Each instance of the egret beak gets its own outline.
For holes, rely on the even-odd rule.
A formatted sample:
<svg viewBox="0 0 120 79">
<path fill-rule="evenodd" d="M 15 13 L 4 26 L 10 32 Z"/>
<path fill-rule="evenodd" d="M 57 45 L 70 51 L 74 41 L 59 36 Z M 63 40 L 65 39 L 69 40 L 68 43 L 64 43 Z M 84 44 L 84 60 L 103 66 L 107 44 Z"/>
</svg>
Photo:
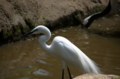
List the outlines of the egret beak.
<svg viewBox="0 0 120 79">
<path fill-rule="evenodd" d="M 24 37 L 31 34 L 36 31 L 38 30 L 36 29 L 37 30 L 33 30 L 21 36 Z"/>
<path fill-rule="evenodd" d="M 33 33 L 32 31 L 27 33 L 23 35 L 21 36 L 24 37 Z"/>
</svg>

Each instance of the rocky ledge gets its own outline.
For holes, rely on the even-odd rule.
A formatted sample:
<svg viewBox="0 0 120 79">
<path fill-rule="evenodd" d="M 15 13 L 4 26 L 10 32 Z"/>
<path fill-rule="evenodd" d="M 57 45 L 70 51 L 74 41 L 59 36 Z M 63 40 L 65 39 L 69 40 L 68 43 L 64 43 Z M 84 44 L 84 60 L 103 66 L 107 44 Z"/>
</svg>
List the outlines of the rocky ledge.
<svg viewBox="0 0 120 79">
<path fill-rule="evenodd" d="M 104 9 L 108 2 L 108 0 L 49 0 L 51 1 L 45 0 L 0 0 L 0 44 L 7 43 L 7 42 L 19 40 L 21 35 L 25 33 L 25 32 L 30 30 L 36 26 L 39 25 L 46 25 L 50 30 L 54 30 L 54 29 L 63 27 L 68 26 L 75 26 L 80 25 L 80 20 L 86 16 L 96 12 L 100 11 Z M 119 2 L 117 2 L 117 7 L 116 7 L 113 12 L 117 13 L 120 12 L 119 8 L 118 7 L 120 7 L 120 0 L 118 0 Z"/>
</svg>

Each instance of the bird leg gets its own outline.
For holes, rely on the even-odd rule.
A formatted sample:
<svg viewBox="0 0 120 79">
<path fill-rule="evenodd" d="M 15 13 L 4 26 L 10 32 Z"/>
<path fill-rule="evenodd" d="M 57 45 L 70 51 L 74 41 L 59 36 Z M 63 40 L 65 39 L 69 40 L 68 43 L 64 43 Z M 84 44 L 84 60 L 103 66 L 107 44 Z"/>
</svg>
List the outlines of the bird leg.
<svg viewBox="0 0 120 79">
<path fill-rule="evenodd" d="M 62 79 L 64 79 L 64 69 L 62 69 Z"/>
<path fill-rule="evenodd" d="M 67 65 L 68 75 L 69 73 L 69 78 L 72 79 L 72 77 L 69 69 Z"/>
</svg>

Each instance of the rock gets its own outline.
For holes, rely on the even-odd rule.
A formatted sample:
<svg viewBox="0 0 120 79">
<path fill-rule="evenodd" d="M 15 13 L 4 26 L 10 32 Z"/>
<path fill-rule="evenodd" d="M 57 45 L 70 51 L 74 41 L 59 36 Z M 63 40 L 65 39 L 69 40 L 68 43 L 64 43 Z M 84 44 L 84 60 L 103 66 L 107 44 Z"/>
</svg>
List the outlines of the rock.
<svg viewBox="0 0 120 79">
<path fill-rule="evenodd" d="M 115 75 L 111 75 L 99 74 L 85 74 L 78 76 L 72 79 L 120 79 L 120 76 Z"/>
<path fill-rule="evenodd" d="M 8 41 L 13 41 L 20 40 L 21 35 L 35 27 L 35 26 L 40 25 L 45 25 L 51 29 L 63 27 L 68 26 L 76 26 L 80 24 L 79 19 L 80 19 L 86 15 L 90 14 L 90 10 L 91 12 L 93 8 L 98 8 L 101 6 L 106 6 L 108 1 L 109 0 L 49 0 L 51 1 L 45 0 L 9 0 L 0 0 L 0 42 L 1 40 L 0 44 L 10 42 Z M 118 5 L 116 9 L 118 9 L 119 6 Z"/>
</svg>

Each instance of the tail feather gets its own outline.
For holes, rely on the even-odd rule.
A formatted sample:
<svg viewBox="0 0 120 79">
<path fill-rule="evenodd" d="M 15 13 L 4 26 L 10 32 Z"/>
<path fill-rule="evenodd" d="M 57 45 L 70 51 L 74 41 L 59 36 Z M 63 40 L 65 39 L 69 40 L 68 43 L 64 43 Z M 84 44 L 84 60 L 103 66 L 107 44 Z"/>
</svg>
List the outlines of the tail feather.
<svg viewBox="0 0 120 79">
<path fill-rule="evenodd" d="M 80 56 L 80 61 L 85 72 L 88 73 L 97 73 L 95 74 L 101 73 L 100 69 L 99 68 L 94 61 L 93 61 L 88 57 L 81 51 Z"/>
<path fill-rule="evenodd" d="M 86 58 L 84 58 L 85 62 L 86 62 L 88 67 L 90 71 L 90 74 L 92 72 L 93 73 L 97 73 L 95 74 L 101 73 L 100 69 L 99 68 L 96 64 L 96 63 L 86 56 Z"/>
</svg>

